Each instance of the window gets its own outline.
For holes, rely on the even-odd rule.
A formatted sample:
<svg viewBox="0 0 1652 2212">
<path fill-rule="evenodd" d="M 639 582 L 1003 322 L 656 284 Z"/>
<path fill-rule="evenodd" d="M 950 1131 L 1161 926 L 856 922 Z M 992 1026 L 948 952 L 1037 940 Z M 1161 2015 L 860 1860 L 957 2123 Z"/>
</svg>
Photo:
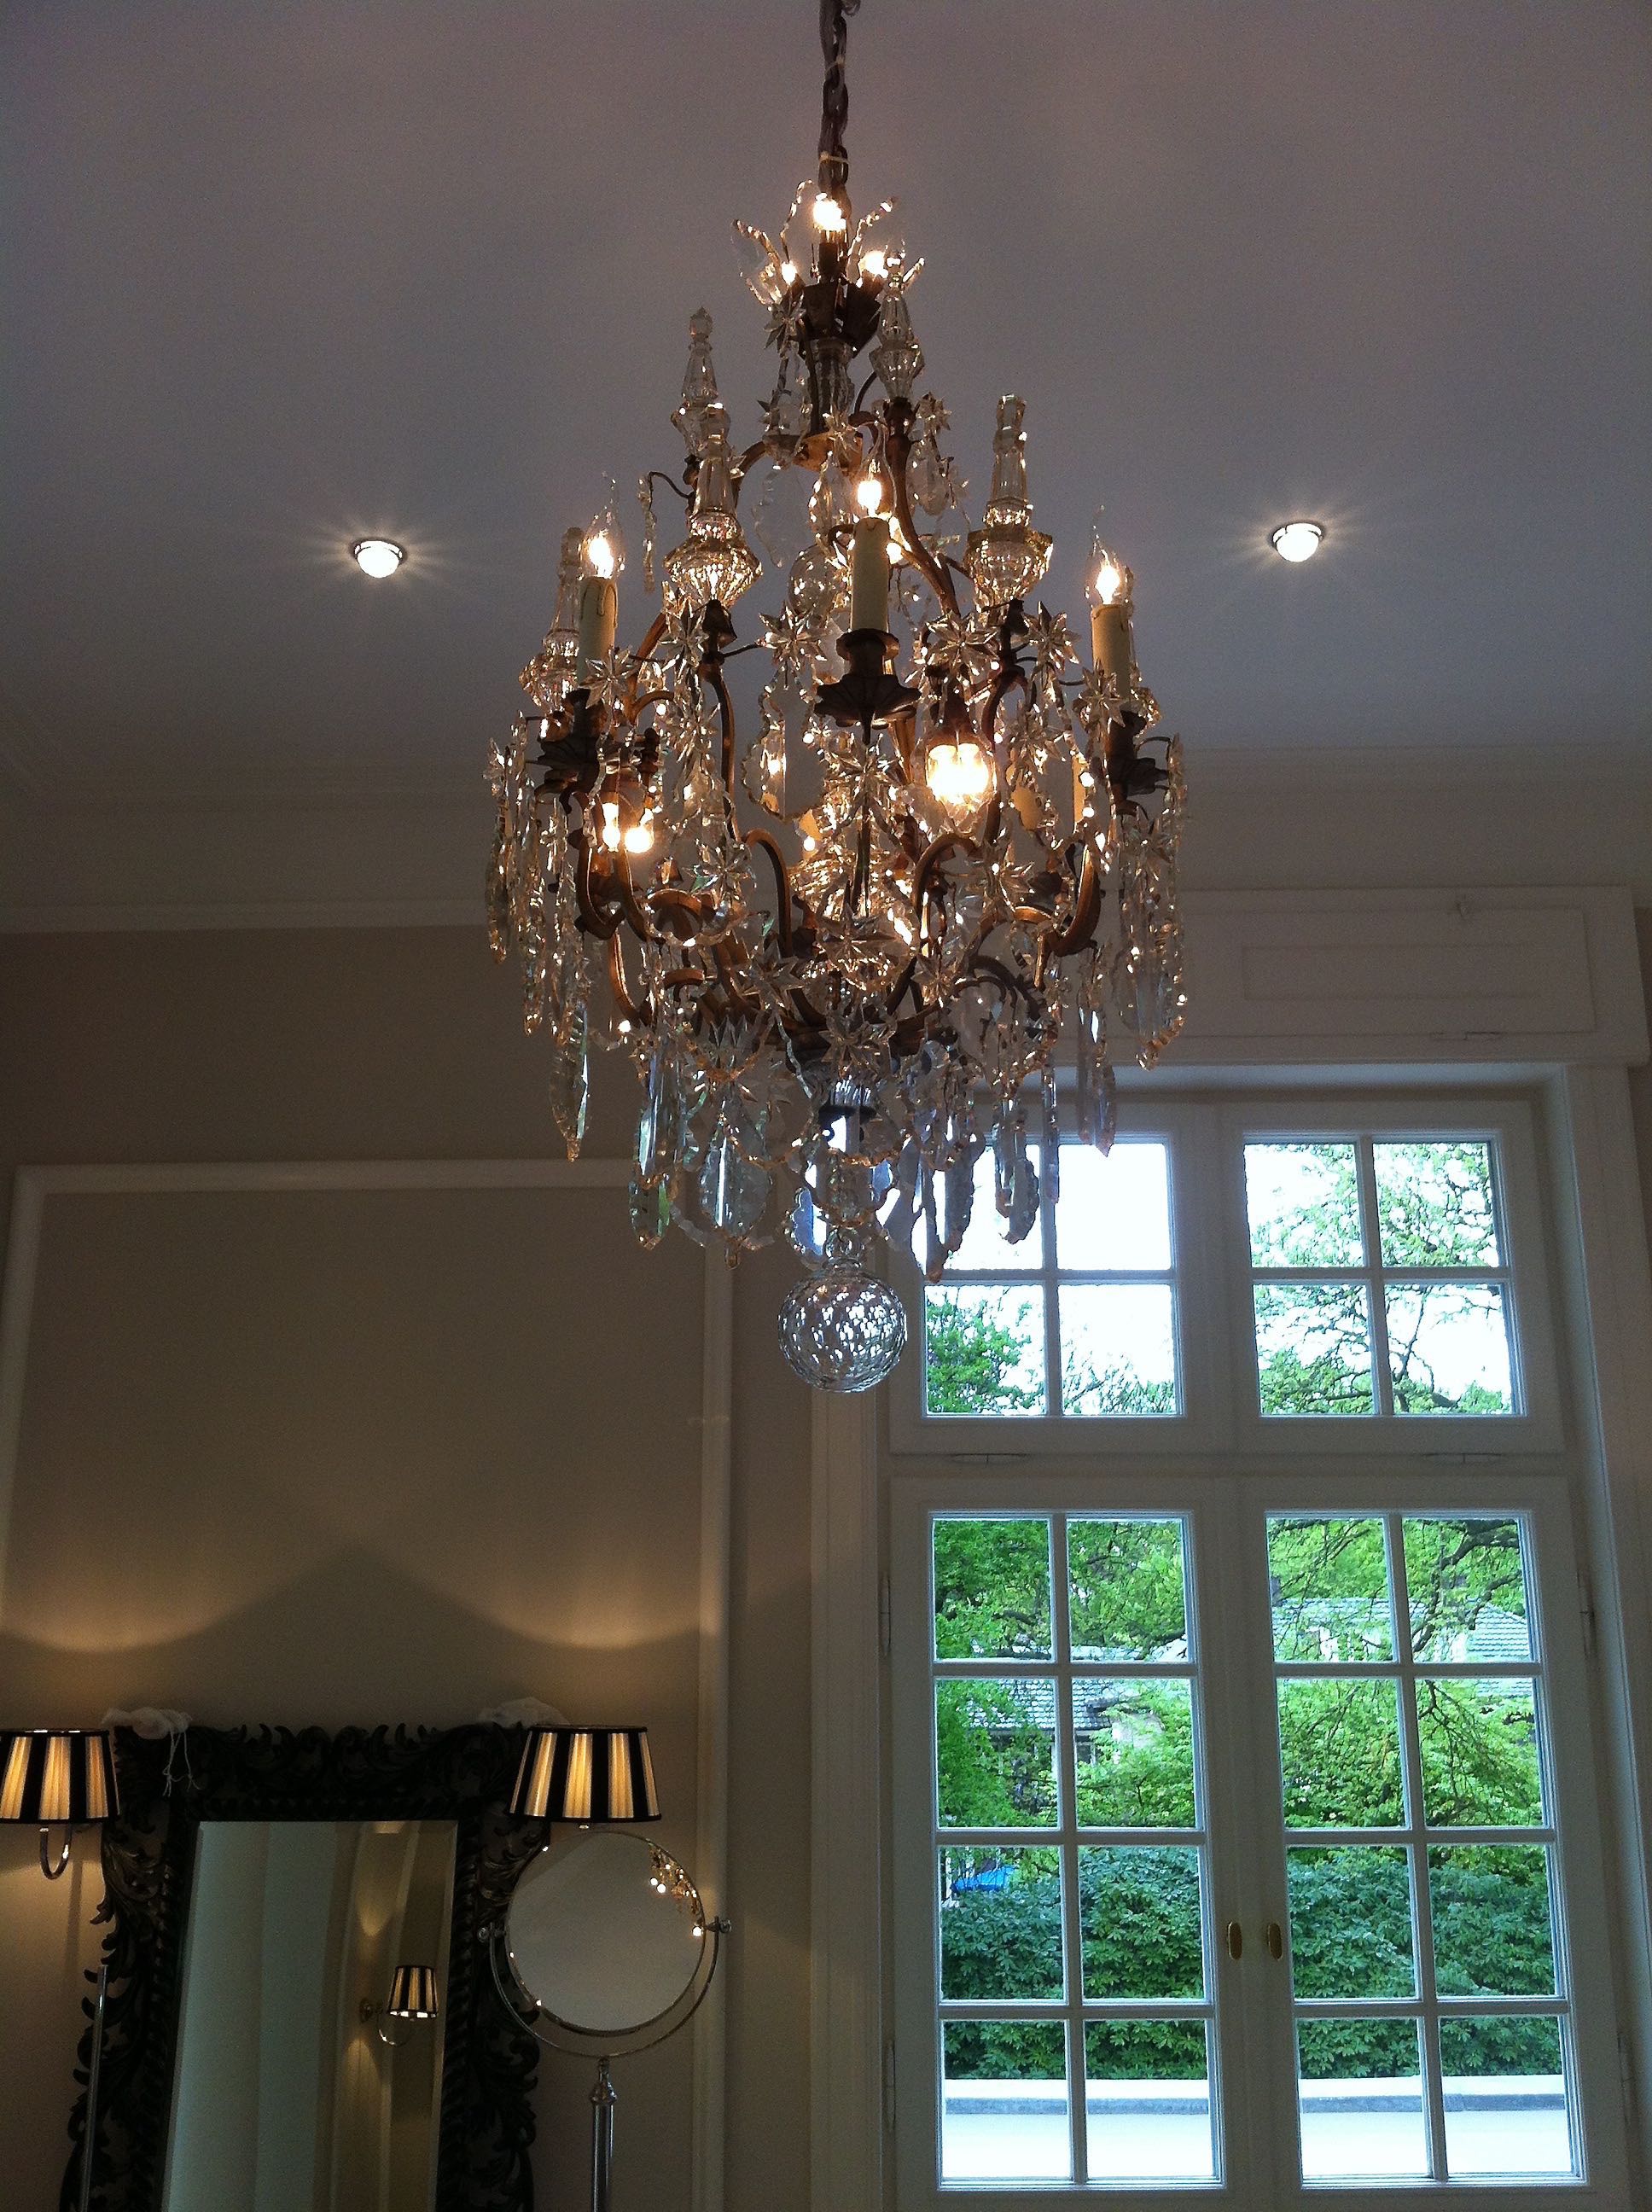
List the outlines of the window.
<svg viewBox="0 0 1652 2212">
<path fill-rule="evenodd" d="M 897 1451 L 991 1448 L 1059 1453 L 1071 1449 L 1077 1424 L 1106 1426 L 1150 1454 L 1236 1446 L 1270 1449 L 1462 1449 L 1467 1434 L 1502 1431 L 1493 1449 L 1553 1449 L 1560 1442 L 1534 1151 L 1526 1109 L 1514 1101 L 1321 1109 L 1306 1116 L 1300 1100 L 1264 1109 L 1157 1097 L 1106 1158 L 1074 1139 L 1061 1143 L 1055 1175 L 1040 1157 L 1045 1200 L 1031 1234 L 1009 1243 L 988 1154 L 977 1164 L 967 1233 L 938 1284 L 907 1280 L 923 1358 L 896 1378 L 890 1435 Z"/>
<path fill-rule="evenodd" d="M 1140 1480 L 995 1474 L 897 1478 L 892 1555 L 897 2114 L 900 2212 L 955 2203 L 1017 2211 L 1062 2191 L 1157 2207 L 1197 2196 L 1250 2212 L 1318 2202 L 1407 2208 L 1495 2184 L 1499 2203 L 1616 2207 L 1626 2200 L 1606 1977 L 1576 1966 L 1604 1958 L 1598 1838 L 1584 1732 L 1552 1724 L 1581 1698 L 1564 1506 L 1540 1477 L 1417 1478 L 1254 1478 Z"/>
<path fill-rule="evenodd" d="M 938 1984 L 941 2178 L 948 2183 L 1212 2177 L 1209 1881 L 1202 1811 L 1202 1715 L 1182 1522 L 1175 1518 L 1056 1516 L 995 1519 L 943 1516 L 932 1523 L 933 1846 Z"/>
<path fill-rule="evenodd" d="M 1564 1953 L 1555 1942 L 1559 1896 L 1545 1666 L 1528 1591 L 1529 1535 L 1521 1516 L 1425 1514 L 1270 1516 L 1267 1540 L 1303 2172 L 1309 2179 L 1570 2177 L 1579 2169 L 1570 2091 L 1571 2019 Z"/>
<path fill-rule="evenodd" d="M 1043 1197 L 1038 1224 L 1021 1243 L 1009 1243 L 998 1206 L 992 1153 L 977 1161 L 969 1225 L 942 1285 L 926 1286 L 923 1300 L 925 1412 L 931 1416 L 1162 1416 L 1180 1411 L 1168 1145 L 1162 1139 L 1121 1139 L 1105 1158 L 1090 1146 L 1063 1143 L 1054 1189 L 1043 1148 L 1037 1154 Z"/>
<path fill-rule="evenodd" d="M 1509 1323 L 1509 1296 L 1492 1144 L 1485 1139 L 1391 1139 L 1364 1136 L 1327 1141 L 1266 1139 L 1246 1143 L 1244 1158 L 1254 1340 L 1260 1412 L 1270 1417 L 1388 1414 L 1507 1415 L 1515 1411 Z"/>
</svg>

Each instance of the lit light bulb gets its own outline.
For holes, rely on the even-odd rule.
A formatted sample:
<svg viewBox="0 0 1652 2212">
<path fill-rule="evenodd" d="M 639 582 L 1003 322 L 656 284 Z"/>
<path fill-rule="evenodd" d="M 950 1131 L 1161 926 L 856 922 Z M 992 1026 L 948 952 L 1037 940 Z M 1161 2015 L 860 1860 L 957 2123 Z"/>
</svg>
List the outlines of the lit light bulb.
<svg viewBox="0 0 1652 2212">
<path fill-rule="evenodd" d="M 1308 560 L 1317 551 L 1326 535 L 1323 525 L 1309 520 L 1294 520 L 1278 526 L 1271 532 L 1270 543 L 1281 557 L 1291 562 L 1298 563 Z"/>
<path fill-rule="evenodd" d="M 394 542 L 379 538 L 366 538 L 356 542 L 350 548 L 353 556 L 364 574 L 374 579 L 385 579 L 397 572 L 405 557 L 404 549 Z"/>
<path fill-rule="evenodd" d="M 887 255 L 884 249 L 872 246 L 861 257 L 860 270 L 862 276 L 880 283 L 887 273 Z"/>
<path fill-rule="evenodd" d="M 616 575 L 619 563 L 618 552 L 610 532 L 598 528 L 586 537 L 584 547 L 585 558 L 589 574 L 604 579 L 611 579 Z"/>
<path fill-rule="evenodd" d="M 872 517 L 880 513 L 884 504 L 884 488 L 881 477 L 869 469 L 855 480 L 854 495 L 857 504 L 864 514 Z"/>
<path fill-rule="evenodd" d="M 824 234 L 840 235 L 846 232 L 847 222 L 847 214 L 841 204 L 829 193 L 820 191 L 816 194 L 811 210 L 812 219 L 816 228 Z"/>
<path fill-rule="evenodd" d="M 604 799 L 602 803 L 602 823 L 601 836 L 604 846 L 610 851 L 618 851 L 622 843 L 622 834 L 619 820 L 619 807 L 616 801 Z"/>
<path fill-rule="evenodd" d="M 925 780 L 933 798 L 951 814 L 969 813 L 983 801 L 993 787 L 993 766 L 985 750 L 971 738 L 960 743 L 944 739 L 929 745 L 925 762 Z"/>
<path fill-rule="evenodd" d="M 781 263 L 780 274 L 783 282 L 788 288 L 797 281 L 799 272 L 796 264 L 789 258 Z"/>
<path fill-rule="evenodd" d="M 623 844 L 626 852 L 634 855 L 642 855 L 652 850 L 654 842 L 654 834 L 652 814 L 646 811 L 636 823 L 625 829 L 623 836 Z"/>
<path fill-rule="evenodd" d="M 1107 605 L 1116 604 L 1124 591 L 1126 571 L 1109 556 L 1104 556 L 1096 570 L 1094 581 L 1095 595 L 1099 605 Z"/>
</svg>

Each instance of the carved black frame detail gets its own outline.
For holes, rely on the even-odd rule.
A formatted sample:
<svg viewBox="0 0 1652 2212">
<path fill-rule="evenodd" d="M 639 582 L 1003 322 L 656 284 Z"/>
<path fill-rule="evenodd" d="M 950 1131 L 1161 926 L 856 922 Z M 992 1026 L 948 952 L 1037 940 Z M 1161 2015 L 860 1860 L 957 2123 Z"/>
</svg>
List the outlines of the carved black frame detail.
<svg viewBox="0 0 1652 2212">
<path fill-rule="evenodd" d="M 186 1926 L 198 1823 L 210 1820 L 453 1820 L 457 1831 L 451 1948 L 442 1996 L 446 2019 L 435 2212 L 531 2212 L 532 2104 L 539 2045 L 501 2004 L 489 1972 L 482 1931 L 501 1916 L 519 1874 L 544 1842 L 544 1824 L 511 1820 L 504 1813 L 521 1753 L 522 1730 L 479 1723 L 452 1729 L 191 1729 L 174 1750 L 119 1729 L 115 1746 L 122 1814 L 102 1827 L 104 1957 L 109 1972 L 90 2201 L 98 2212 L 161 2212 Z M 59 2202 L 64 2212 L 78 2206 L 95 2002 L 88 1997 L 75 2079 L 82 2087 L 69 2126 L 72 2148 Z"/>
</svg>

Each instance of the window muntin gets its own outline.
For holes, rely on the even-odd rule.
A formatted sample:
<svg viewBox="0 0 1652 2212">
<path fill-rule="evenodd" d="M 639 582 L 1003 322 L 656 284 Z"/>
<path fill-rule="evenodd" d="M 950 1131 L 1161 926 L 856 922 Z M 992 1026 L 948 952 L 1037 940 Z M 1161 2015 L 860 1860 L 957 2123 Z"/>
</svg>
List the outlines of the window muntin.
<svg viewBox="0 0 1652 2212">
<path fill-rule="evenodd" d="M 1497 1146 L 1485 1135 L 1359 1135 L 1350 1137 L 1250 1136 L 1243 1150 L 1259 1408 L 1266 1419 L 1359 1416 L 1507 1416 L 1521 1411 L 1512 1347 L 1509 1256 L 1499 1192 Z"/>
<path fill-rule="evenodd" d="M 1157 1417 L 1181 1411 L 1169 1146 L 1162 1139 L 1121 1139 L 1105 1158 L 1089 1146 L 1063 1142 L 1054 1204 L 1042 1148 L 1034 1150 L 1045 1194 L 1038 1224 L 1023 1243 L 1009 1243 L 997 1206 L 991 1154 L 976 1163 L 970 1224 L 941 1284 L 926 1285 L 923 1296 L 923 1403 L 927 1417 Z"/>
<path fill-rule="evenodd" d="M 1274 1515 L 1267 1528 L 1298 2081 L 1298 2143 L 1304 2180 L 1315 2183 L 1501 2178 L 1511 2182 L 1572 2177 L 1580 2171 L 1564 1944 L 1557 1942 L 1558 1867 L 1548 1767 L 1546 1658 L 1533 1633 L 1531 1532 L 1521 1515 L 1407 1511 L 1365 1516 Z"/>
<path fill-rule="evenodd" d="M 935 1515 L 930 1528 L 933 1626 L 930 1650 L 940 2179 L 946 2184 L 1177 2182 L 1215 2178 L 1213 2007 L 1199 1657 L 1189 1594 L 1187 1524 L 1177 1516 L 1056 1514 L 1015 1516 Z"/>
</svg>

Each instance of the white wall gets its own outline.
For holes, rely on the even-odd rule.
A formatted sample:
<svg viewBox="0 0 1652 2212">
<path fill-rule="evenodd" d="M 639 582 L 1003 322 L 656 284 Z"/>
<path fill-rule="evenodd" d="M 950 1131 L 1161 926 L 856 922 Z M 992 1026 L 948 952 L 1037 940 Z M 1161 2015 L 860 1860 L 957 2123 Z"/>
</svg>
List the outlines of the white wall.
<svg viewBox="0 0 1652 2212">
<path fill-rule="evenodd" d="M 0 1718 L 88 1721 L 113 1703 L 181 1704 L 204 1720 L 456 1722 L 496 1699 L 531 1692 L 568 1707 L 633 1711 L 653 1729 L 674 1838 L 688 1850 L 695 1830 L 700 1257 L 679 1240 L 638 1255 L 616 1190 L 547 1198 L 462 1193 L 276 1200 L 51 1200 L 0 1625 Z M 17 1163 L 549 1158 L 556 1152 L 541 1093 L 544 1060 L 516 1029 L 512 979 L 493 969 L 473 928 L 21 936 L 0 942 L 0 1211 Z M 774 1343 L 787 1263 L 769 1253 L 736 1275 L 733 1474 L 727 2130 L 730 2212 L 805 2206 L 809 2191 L 809 1413 Z M 0 2171 L 20 2206 L 52 2202 L 62 2160 L 79 1986 L 99 1885 L 84 1843 L 70 1881 L 44 1884 L 28 1832 L 0 1831 Z M 686 2205 L 690 2087 L 684 2051 L 640 2060 L 623 2081 L 620 2205 Z M 552 2064 L 542 2098 L 541 2202 L 551 2212 L 579 2203 L 586 2086 L 580 2069 Z M 600 1067 L 592 1150 L 622 1155 L 629 1073 Z M 1652 1078 L 1635 1076 L 1643 1188 L 1652 1193 Z M 613 1556 L 628 1561 L 622 1589 L 604 1577 Z"/>
<path fill-rule="evenodd" d="M 111 1704 L 180 1705 L 204 1721 L 456 1723 L 520 1694 L 651 1726 L 671 1844 L 692 1864 L 696 1825 L 702 1257 L 681 1238 L 640 1253 L 618 1189 L 433 1190 L 53 1195 L 46 1200 L 0 1609 L 0 1711 L 33 1720 L 94 1721 Z M 469 932 L 8 939 L 0 948 L 0 1180 L 20 1162 L 547 1158 L 556 1149 L 540 1093 L 544 1060 L 519 1038 L 513 988 Z M 807 1405 L 773 1349 L 774 1263 L 738 1285 L 731 1857 L 730 2204 L 801 2201 L 806 2187 Z M 33 1866 L 33 1835 L 1 1831 L 0 2169 L 20 2204 L 52 2202 L 63 2158 L 76 2020 L 76 1960 L 91 1956 L 97 1880 L 85 1838 L 71 1880 L 48 1888 Z M 687 2206 L 690 2060 L 686 2038 L 626 2069 L 621 2203 Z M 578 2203 L 589 2082 L 574 2062 L 548 2061 L 542 2100 L 541 2196 L 550 2209 Z M 592 1150 L 622 1154 L 626 1072 L 603 1068 Z"/>
</svg>

